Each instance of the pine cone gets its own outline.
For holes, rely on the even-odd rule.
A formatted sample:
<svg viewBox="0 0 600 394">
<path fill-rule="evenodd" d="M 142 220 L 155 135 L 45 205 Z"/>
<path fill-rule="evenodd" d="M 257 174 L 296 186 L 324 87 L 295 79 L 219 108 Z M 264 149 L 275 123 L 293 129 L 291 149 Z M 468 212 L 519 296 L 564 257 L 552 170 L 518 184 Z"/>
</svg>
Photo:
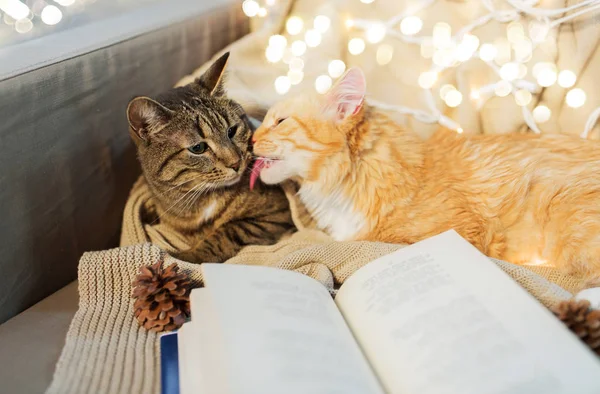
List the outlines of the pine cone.
<svg viewBox="0 0 600 394">
<path fill-rule="evenodd" d="M 171 331 L 182 326 L 190 314 L 189 293 L 191 289 L 190 279 L 184 274 L 179 274 L 177 264 L 171 264 L 164 270 L 162 258 L 153 265 L 140 267 L 139 273 L 132 284 L 133 288 L 132 296 L 135 300 L 134 307 L 136 317 L 140 325 L 146 329 L 156 332 Z"/>
<path fill-rule="evenodd" d="M 595 310 L 591 309 L 589 300 L 568 300 L 560 303 L 557 307 L 553 309 L 554 314 L 576 335 L 589 346 L 591 350 L 600 356 L 600 310 Z"/>
</svg>

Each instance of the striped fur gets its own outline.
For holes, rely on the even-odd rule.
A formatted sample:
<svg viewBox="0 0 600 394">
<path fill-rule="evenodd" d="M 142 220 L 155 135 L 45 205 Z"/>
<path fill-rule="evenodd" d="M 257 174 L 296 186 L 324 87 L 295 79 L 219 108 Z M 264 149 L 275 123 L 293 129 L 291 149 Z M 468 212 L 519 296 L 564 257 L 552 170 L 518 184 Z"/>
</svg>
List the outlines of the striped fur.
<svg viewBox="0 0 600 394">
<path fill-rule="evenodd" d="M 350 69 L 351 80 L 344 78 L 325 96 L 298 96 L 277 104 L 270 109 L 263 123 L 253 137 L 255 154 L 278 160 L 261 172 L 260 179 L 269 184 L 279 183 L 288 178 L 296 178 L 301 184 L 299 195 L 321 227 L 338 240 L 367 240 L 397 243 L 413 243 L 449 229 L 454 229 L 487 255 L 519 264 L 548 263 L 569 272 L 585 275 L 593 283 L 600 279 L 600 144 L 567 135 L 531 135 L 463 136 L 443 129 L 429 140 L 423 141 L 414 133 L 401 127 L 379 111 L 362 103 L 364 84 L 356 82 L 362 74 L 360 70 Z M 354 91 L 345 82 L 357 85 Z"/>
<path fill-rule="evenodd" d="M 293 228 L 287 200 L 280 187 L 263 185 L 250 191 L 248 186 L 252 157 L 249 147 L 252 130 L 249 120 L 239 104 L 227 98 L 223 89 L 223 72 L 227 59 L 227 55 L 221 58 L 202 76 L 192 84 L 170 90 L 153 99 L 146 97 L 137 97 L 130 102 L 127 113 L 132 137 L 135 142 L 144 177 L 153 193 L 157 206 L 157 220 L 179 232 L 191 249 L 180 252 L 176 257 L 195 263 L 210 262 L 222 262 L 234 256 L 243 246 L 272 244 Z M 189 148 L 207 143 L 205 152 L 195 154 Z"/>
</svg>

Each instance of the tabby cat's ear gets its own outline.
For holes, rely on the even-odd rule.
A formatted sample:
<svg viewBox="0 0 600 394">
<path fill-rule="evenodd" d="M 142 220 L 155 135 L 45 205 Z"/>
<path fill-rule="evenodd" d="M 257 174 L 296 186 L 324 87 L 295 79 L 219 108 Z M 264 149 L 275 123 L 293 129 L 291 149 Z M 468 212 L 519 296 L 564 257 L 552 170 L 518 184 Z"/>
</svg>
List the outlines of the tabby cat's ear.
<svg viewBox="0 0 600 394">
<path fill-rule="evenodd" d="M 196 82 L 210 92 L 211 95 L 216 96 L 223 96 L 225 93 L 223 85 L 225 80 L 225 70 L 229 56 L 229 52 L 226 52 L 211 65 L 207 71 L 196 80 Z"/>
<path fill-rule="evenodd" d="M 148 138 L 162 130 L 172 118 L 172 111 L 155 101 L 147 97 L 136 97 L 128 104 L 127 113 L 128 120 L 131 130 L 141 139 L 147 142 Z"/>
<path fill-rule="evenodd" d="M 334 116 L 338 121 L 343 120 L 357 113 L 362 107 L 366 92 L 366 80 L 364 74 L 360 68 L 353 67 L 348 70 L 336 83 L 325 96 L 325 101 L 326 111 Z"/>
</svg>

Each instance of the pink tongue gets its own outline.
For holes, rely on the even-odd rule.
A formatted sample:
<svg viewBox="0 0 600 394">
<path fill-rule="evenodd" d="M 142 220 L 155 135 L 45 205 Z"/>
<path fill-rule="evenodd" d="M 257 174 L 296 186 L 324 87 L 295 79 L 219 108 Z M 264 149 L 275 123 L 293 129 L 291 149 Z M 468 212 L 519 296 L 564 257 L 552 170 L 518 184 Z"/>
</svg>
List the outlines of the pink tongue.
<svg viewBox="0 0 600 394">
<path fill-rule="evenodd" d="M 250 190 L 253 190 L 256 181 L 260 174 L 261 170 L 265 167 L 266 163 L 266 161 L 265 160 L 261 158 L 257 158 L 254 163 L 253 166 L 251 173 L 250 180 Z"/>
</svg>

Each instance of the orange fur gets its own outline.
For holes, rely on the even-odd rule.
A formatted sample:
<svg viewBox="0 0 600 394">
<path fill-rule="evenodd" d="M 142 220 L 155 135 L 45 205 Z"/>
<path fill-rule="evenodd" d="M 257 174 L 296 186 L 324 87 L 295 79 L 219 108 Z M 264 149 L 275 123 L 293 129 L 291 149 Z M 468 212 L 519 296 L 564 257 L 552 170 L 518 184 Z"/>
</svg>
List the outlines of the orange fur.
<svg viewBox="0 0 600 394">
<path fill-rule="evenodd" d="M 424 142 L 411 132 L 402 128 L 382 113 L 366 105 L 359 105 L 356 112 L 339 120 L 323 109 L 329 105 L 327 97 L 301 96 L 277 104 L 268 113 L 263 124 L 254 135 L 254 154 L 279 160 L 260 174 L 265 183 L 277 183 L 289 178 L 296 178 L 301 182 L 300 196 L 318 222 L 337 239 L 354 239 L 401 243 L 413 243 L 449 229 L 454 229 L 488 256 L 522 264 L 545 261 L 566 271 L 585 275 L 594 279 L 600 278 L 600 147 L 597 142 L 561 135 L 531 135 L 463 136 L 443 129 Z M 345 226 L 358 225 L 355 233 L 336 222 L 336 214 L 351 219 Z M 328 197 L 329 202 L 312 201 Z"/>
</svg>

